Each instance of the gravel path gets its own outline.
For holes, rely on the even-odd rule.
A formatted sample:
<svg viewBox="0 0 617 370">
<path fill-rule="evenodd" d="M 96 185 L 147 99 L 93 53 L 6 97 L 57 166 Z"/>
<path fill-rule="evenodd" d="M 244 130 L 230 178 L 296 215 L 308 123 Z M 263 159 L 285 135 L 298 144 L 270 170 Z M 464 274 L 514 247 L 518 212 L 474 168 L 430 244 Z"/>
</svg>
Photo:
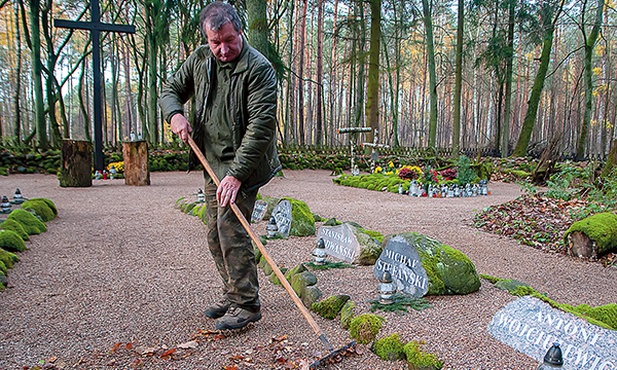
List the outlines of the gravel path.
<svg viewBox="0 0 617 370">
<path fill-rule="evenodd" d="M 236 364 L 239 369 L 277 369 L 324 353 L 323 347 L 283 289 L 268 282 L 260 271 L 263 320 L 247 330 L 224 338 L 213 333 L 214 323 L 201 315 L 207 303 L 218 298 L 218 278 L 205 243 L 205 228 L 200 221 L 173 208 L 176 200 L 204 186 L 201 173 L 151 173 L 152 186 L 127 187 L 122 180 L 95 181 L 91 188 L 59 188 L 56 176 L 34 175 L 14 175 L 0 178 L 0 191 L 10 197 L 17 186 L 26 197 L 46 197 L 57 203 L 59 218 L 48 223 L 48 231 L 27 241 L 28 251 L 19 254 L 21 260 L 9 273 L 9 287 L 0 294 L 0 369 L 24 369 L 45 361 L 50 368 L 107 369 L 143 368 L 152 369 L 218 369 Z M 519 186 L 492 182 L 489 197 L 446 199 L 413 198 L 334 185 L 328 171 L 285 171 L 285 177 L 276 178 L 260 192 L 266 196 L 289 196 L 305 201 L 313 213 L 346 221 L 353 221 L 384 234 L 417 231 L 457 248 L 471 258 L 479 273 L 523 281 L 561 303 L 599 305 L 617 302 L 617 270 L 559 255 L 550 255 L 505 238 L 479 231 L 472 226 L 474 213 L 487 206 L 505 202 L 519 196 Z M 380 313 L 387 321 L 379 336 L 398 333 L 403 341 L 424 340 L 426 351 L 436 353 L 445 364 L 444 369 L 536 369 L 537 362 L 490 337 L 486 328 L 496 311 L 515 298 L 484 281 L 479 292 L 465 296 L 427 297 L 433 308 L 404 315 Z M 372 266 L 316 272 L 324 296 L 346 292 L 357 304 L 357 313 L 369 312 L 368 300 L 376 297 Z M 315 237 L 270 241 L 266 247 L 280 265 L 290 267 L 310 259 Z M 406 369 L 404 362 L 384 362 L 361 345 L 362 354 L 330 367 L 334 369 Z M 335 347 L 345 345 L 350 339 L 337 322 L 314 316 Z M 255 226 L 259 234 L 264 234 L 265 221 Z M 177 349 L 181 343 L 196 348 Z"/>
</svg>

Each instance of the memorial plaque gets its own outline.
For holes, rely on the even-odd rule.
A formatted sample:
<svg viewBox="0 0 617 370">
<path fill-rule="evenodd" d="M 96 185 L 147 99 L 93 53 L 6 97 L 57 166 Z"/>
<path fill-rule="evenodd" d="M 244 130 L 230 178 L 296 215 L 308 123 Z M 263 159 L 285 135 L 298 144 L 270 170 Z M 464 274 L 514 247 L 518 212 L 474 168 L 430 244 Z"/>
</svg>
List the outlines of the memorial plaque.
<svg viewBox="0 0 617 370">
<path fill-rule="evenodd" d="M 320 227 L 317 234 L 317 240 L 322 239 L 324 240 L 325 248 L 328 254 L 333 257 L 351 263 L 359 256 L 361 248 L 354 233 L 348 224 L 341 224 L 341 225 L 329 227 L 325 226 Z"/>
<path fill-rule="evenodd" d="M 261 221 L 264 217 L 267 211 L 268 204 L 266 201 L 262 200 L 256 200 L 253 211 L 251 217 L 251 222 L 254 223 Z"/>
<path fill-rule="evenodd" d="M 510 303 L 496 313 L 488 327 L 489 333 L 498 340 L 531 357 L 541 363 L 546 353 L 554 342 L 560 343 L 564 362 L 563 370 L 602 370 L 617 369 L 617 331 L 605 329 L 592 324 L 572 314 L 552 308 L 549 304 L 530 296 L 525 296 Z"/>
<path fill-rule="evenodd" d="M 403 238 L 398 236 L 389 239 L 374 267 L 374 276 L 379 280 L 385 271 L 389 271 L 393 280 L 397 286 L 397 291 L 416 297 L 421 297 L 425 295 L 428 290 L 428 277 L 423 267 L 416 249 Z"/>
<path fill-rule="evenodd" d="M 292 207 L 291 203 L 287 200 L 281 200 L 278 204 L 273 210 L 272 215 L 275 218 L 278 230 L 278 234 L 286 239 L 289 235 L 292 219 Z"/>
</svg>

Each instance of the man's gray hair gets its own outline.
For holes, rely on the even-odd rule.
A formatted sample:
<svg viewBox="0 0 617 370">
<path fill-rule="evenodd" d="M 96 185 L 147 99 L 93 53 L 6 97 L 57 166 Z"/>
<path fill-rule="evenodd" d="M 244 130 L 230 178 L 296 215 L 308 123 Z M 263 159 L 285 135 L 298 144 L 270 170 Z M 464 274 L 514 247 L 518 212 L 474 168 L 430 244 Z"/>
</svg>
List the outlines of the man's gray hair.
<svg viewBox="0 0 617 370">
<path fill-rule="evenodd" d="M 208 5 L 200 12 L 200 30 L 207 41 L 207 36 L 205 30 L 206 25 L 210 30 L 217 31 L 226 23 L 231 22 L 235 30 L 239 32 L 241 31 L 242 27 L 241 21 L 236 11 L 232 5 L 219 1 L 214 1 Z"/>
</svg>

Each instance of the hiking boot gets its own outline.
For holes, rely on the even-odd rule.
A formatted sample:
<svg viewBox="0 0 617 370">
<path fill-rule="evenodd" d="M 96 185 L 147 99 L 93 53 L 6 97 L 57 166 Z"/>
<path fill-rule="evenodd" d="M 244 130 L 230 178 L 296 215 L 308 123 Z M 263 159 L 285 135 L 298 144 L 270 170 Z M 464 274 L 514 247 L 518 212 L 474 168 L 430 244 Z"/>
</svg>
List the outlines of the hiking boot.
<svg viewBox="0 0 617 370">
<path fill-rule="evenodd" d="M 228 310 L 231 304 L 231 302 L 225 298 L 224 298 L 219 301 L 213 304 L 208 307 L 207 308 L 205 312 L 205 316 L 210 318 L 217 319 L 224 316 Z"/>
<path fill-rule="evenodd" d="M 231 305 L 225 315 L 216 321 L 215 326 L 217 330 L 235 330 L 243 328 L 252 322 L 256 322 L 261 319 L 262 316 L 259 310 L 255 312 L 246 309 L 238 306 L 234 304 L 235 305 Z"/>
</svg>

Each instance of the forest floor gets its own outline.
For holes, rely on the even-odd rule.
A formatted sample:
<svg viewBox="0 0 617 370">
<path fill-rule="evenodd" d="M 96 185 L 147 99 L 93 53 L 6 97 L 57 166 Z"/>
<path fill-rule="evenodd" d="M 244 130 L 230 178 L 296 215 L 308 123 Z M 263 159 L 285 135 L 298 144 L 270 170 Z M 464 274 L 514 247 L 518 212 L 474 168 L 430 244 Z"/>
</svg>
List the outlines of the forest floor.
<svg viewBox="0 0 617 370">
<path fill-rule="evenodd" d="M 0 190 L 8 195 L 19 187 L 26 198 L 47 197 L 56 203 L 60 215 L 48 224 L 48 231 L 27 241 L 28 250 L 19 254 L 20 260 L 9 272 L 7 289 L 0 293 L 0 369 L 227 369 L 301 369 L 326 352 L 285 291 L 259 272 L 263 319 L 248 329 L 231 335 L 214 331 L 214 322 L 202 316 L 206 305 L 220 297 L 220 283 L 206 245 L 204 224 L 196 217 L 188 216 L 173 206 L 182 196 L 193 196 L 203 184 L 202 173 L 151 173 L 152 186 L 127 187 L 122 180 L 96 180 L 91 188 L 60 188 L 54 175 L 11 175 L 0 179 Z M 469 256 L 479 273 L 522 281 L 560 303 L 599 305 L 617 302 L 617 292 L 613 288 L 617 272 L 611 261 L 587 261 L 561 254 L 558 242 L 547 243 L 537 231 L 525 230 L 531 241 L 524 244 L 511 237 L 527 224 L 544 224 L 548 234 L 558 234 L 568 223 L 569 205 L 523 198 L 519 185 L 495 181 L 490 183 L 490 197 L 426 199 L 334 185 L 329 171 L 285 171 L 261 190 L 262 196 L 292 197 L 306 202 L 312 212 L 322 217 L 354 222 L 385 235 L 415 231 L 456 248 Z M 479 291 L 468 295 L 425 297 L 432 307 L 407 314 L 376 312 L 387 320 L 378 337 L 398 333 L 402 341 L 423 341 L 425 351 L 436 354 L 444 363 L 444 369 L 536 369 L 539 362 L 492 338 L 486 327 L 497 311 L 517 298 L 483 280 Z M 315 271 L 323 297 L 344 293 L 356 302 L 356 314 L 370 312 L 370 301 L 376 297 L 372 265 L 346 269 Z M 266 247 L 280 266 L 291 267 L 310 260 L 316 237 L 294 237 L 269 241 Z M 329 369 L 406 369 L 406 363 L 382 361 L 367 346 L 360 345 L 355 353 Z M 350 342 L 349 334 L 337 321 L 313 316 L 336 348 Z M 265 221 L 253 225 L 258 236 L 265 234 Z M 532 212 L 541 215 L 534 222 L 527 218 Z M 493 230 L 487 233 L 475 225 Z"/>
</svg>

